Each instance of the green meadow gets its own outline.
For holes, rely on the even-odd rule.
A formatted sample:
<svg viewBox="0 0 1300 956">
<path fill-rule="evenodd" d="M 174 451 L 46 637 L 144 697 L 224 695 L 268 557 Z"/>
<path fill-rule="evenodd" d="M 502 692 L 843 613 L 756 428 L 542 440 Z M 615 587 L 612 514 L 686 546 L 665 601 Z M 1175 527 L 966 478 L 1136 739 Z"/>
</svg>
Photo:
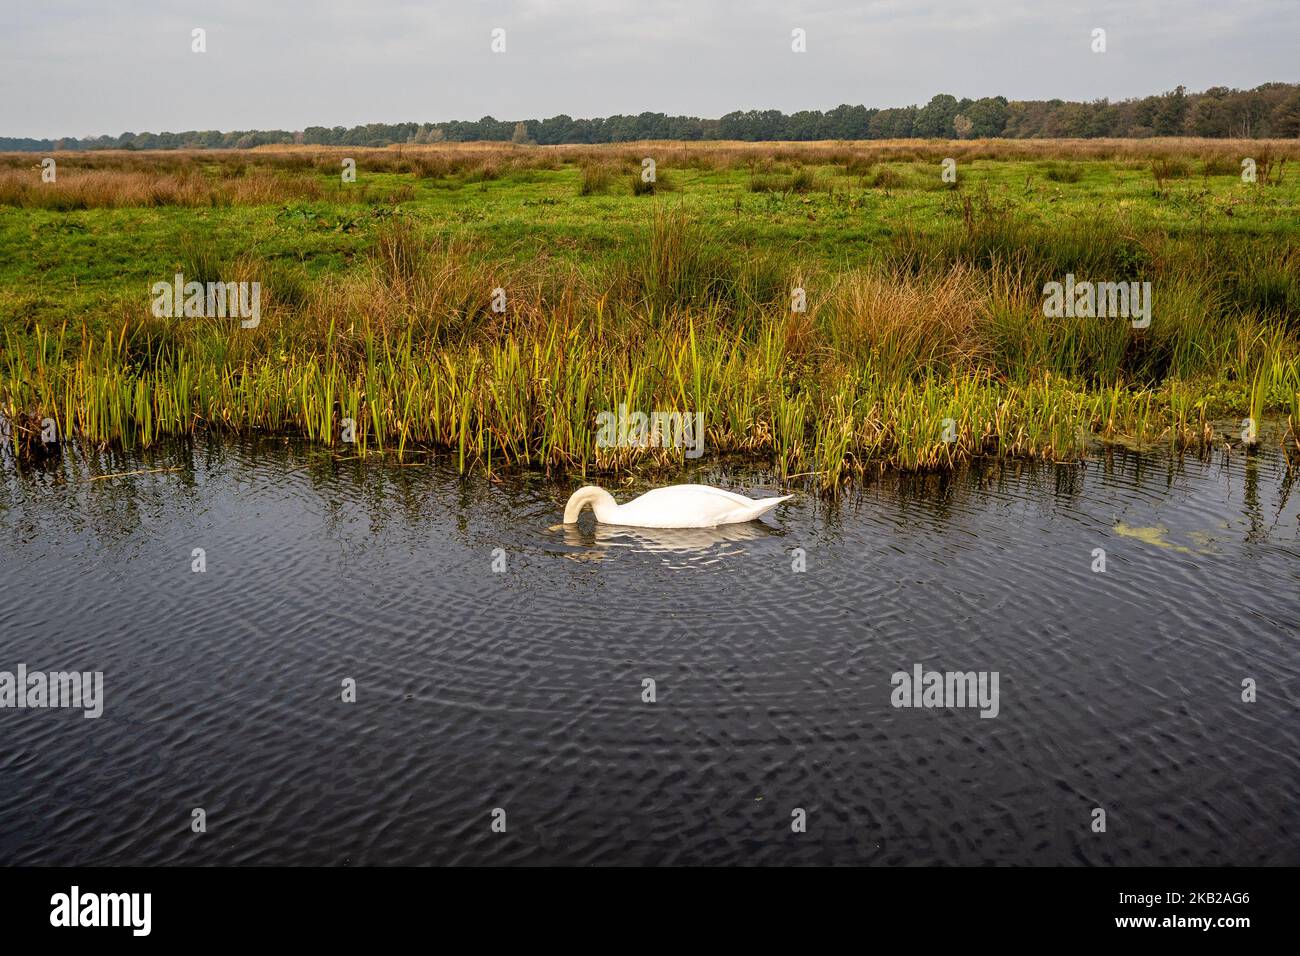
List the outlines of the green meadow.
<svg viewBox="0 0 1300 956">
<path fill-rule="evenodd" d="M 944 468 L 977 455 L 1071 461 L 1103 442 L 1185 449 L 1270 441 L 1300 460 L 1300 186 L 1294 142 L 1158 141 L 626 145 L 570 148 L 455 146 L 399 149 L 57 154 L 57 180 L 42 183 L 38 156 L 0 155 L 0 401 L 19 458 L 51 454 L 40 423 L 53 418 L 61 436 L 137 447 L 201 429 L 297 434 L 354 454 L 449 455 L 464 469 L 531 467 L 573 475 L 678 466 L 676 448 L 597 448 L 596 414 L 619 407 L 704 413 L 708 452 L 752 454 L 829 489 L 880 468 Z M 256 329 L 225 318 L 154 316 L 151 287 L 180 273 L 189 281 L 258 281 L 262 298 Z M 1043 315 L 1043 285 L 1069 276 L 1085 281 L 1151 283 L 1151 325 L 1140 328 L 1121 317 Z M 356 182 L 341 181 L 343 159 L 356 160 Z M 1242 158 L 1254 161 L 1254 182 L 1243 180 Z"/>
</svg>

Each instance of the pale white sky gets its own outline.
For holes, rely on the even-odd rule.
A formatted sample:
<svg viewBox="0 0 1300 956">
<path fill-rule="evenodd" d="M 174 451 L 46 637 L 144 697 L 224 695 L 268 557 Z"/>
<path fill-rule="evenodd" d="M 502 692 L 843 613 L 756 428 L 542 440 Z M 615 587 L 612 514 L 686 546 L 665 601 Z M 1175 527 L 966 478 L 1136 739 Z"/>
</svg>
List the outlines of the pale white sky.
<svg viewBox="0 0 1300 956">
<path fill-rule="evenodd" d="M 1116 99 L 1162 92 L 1181 83 L 1193 91 L 1216 85 L 1250 88 L 1266 81 L 1300 81 L 1300 2 L 1296 0 L 1031 0 L 800 2 L 765 0 L 511 0 L 406 2 L 395 0 L 4 0 L 0 17 L 0 135 L 46 137 L 212 129 L 293 129 L 378 122 L 541 118 L 563 112 L 578 118 L 648 110 L 715 118 L 736 108 L 827 109 L 843 102 L 882 107 L 924 103 L 937 91 L 975 98 L 999 93 L 1014 99 Z M 489 47 L 492 27 L 506 28 L 507 53 L 493 54 Z M 790 32 L 797 26 L 807 31 L 807 54 L 791 53 Z M 192 28 L 207 29 L 207 53 L 190 52 Z M 1092 28 L 1107 29 L 1107 53 L 1090 52 Z"/>
</svg>

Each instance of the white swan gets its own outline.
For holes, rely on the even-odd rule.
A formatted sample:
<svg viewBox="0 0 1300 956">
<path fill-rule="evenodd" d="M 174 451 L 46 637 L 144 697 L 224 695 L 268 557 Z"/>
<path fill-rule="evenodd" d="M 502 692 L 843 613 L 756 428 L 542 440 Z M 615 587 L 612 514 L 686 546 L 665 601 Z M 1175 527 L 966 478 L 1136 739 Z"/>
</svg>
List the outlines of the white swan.
<svg viewBox="0 0 1300 956">
<path fill-rule="evenodd" d="M 790 495 L 756 500 L 706 485 L 682 484 L 652 490 L 625 504 L 619 506 L 610 493 L 597 486 L 585 486 L 575 491 L 566 504 L 564 515 L 564 524 L 575 524 L 583 508 L 590 503 L 598 523 L 649 528 L 705 528 L 754 520 L 787 499 Z"/>
</svg>

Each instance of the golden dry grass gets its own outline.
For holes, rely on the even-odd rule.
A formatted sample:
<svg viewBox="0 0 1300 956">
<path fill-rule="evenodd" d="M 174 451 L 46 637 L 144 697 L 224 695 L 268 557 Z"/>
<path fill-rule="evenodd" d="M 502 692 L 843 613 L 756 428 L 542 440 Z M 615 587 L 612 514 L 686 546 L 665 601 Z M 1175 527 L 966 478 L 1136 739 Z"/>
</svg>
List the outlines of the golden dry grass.
<svg viewBox="0 0 1300 956">
<path fill-rule="evenodd" d="M 652 155 L 661 169 L 732 170 L 770 173 L 775 169 L 835 165 L 862 176 L 881 163 L 956 161 L 1031 161 L 1088 160 L 1140 165 L 1157 171 L 1196 166 L 1221 172 L 1236 171 L 1244 157 L 1256 159 L 1265 180 L 1278 163 L 1300 159 L 1300 140 L 1141 139 L 1137 140 L 918 140 L 789 142 L 653 141 L 596 145 L 527 146 L 505 143 L 398 145 L 381 148 L 318 146 L 270 146 L 247 150 L 104 151 L 53 152 L 58 174 L 55 183 L 42 183 L 39 164 L 45 154 L 0 152 L 0 206 L 62 209 L 182 206 L 250 205 L 321 198 L 331 178 L 337 177 L 346 158 L 368 172 L 404 174 L 428 181 L 457 176 L 468 182 L 493 180 L 524 171 L 577 167 L 587 178 L 589 192 L 601 192 L 618 172 L 638 174 L 642 158 Z M 330 198 L 359 203 L 376 197 L 363 189 Z M 892 171 L 875 169 L 877 178 Z"/>
<path fill-rule="evenodd" d="M 1056 139 L 892 140 L 789 142 L 692 141 L 639 141 L 617 144 L 536 146 L 489 142 L 453 143 L 375 147 L 323 146 L 265 146 L 247 150 L 70 151 L 46 153 L 0 153 L 0 169 L 38 170 L 41 156 L 53 156 L 63 168 L 133 171 L 174 171 L 203 166 L 242 175 L 248 165 L 336 173 L 343 158 L 352 158 L 369 169 L 437 175 L 492 163 L 500 169 L 552 168 L 561 163 L 577 164 L 637 162 L 651 152 L 661 164 L 721 168 L 746 167 L 763 159 L 810 164 L 839 164 L 863 159 L 884 162 L 954 158 L 960 160 L 1098 160 L 1148 162 L 1155 159 L 1226 160 L 1264 156 L 1300 160 L 1300 140 L 1262 139 L 1213 139 L 1177 137 L 1140 139 Z"/>
</svg>

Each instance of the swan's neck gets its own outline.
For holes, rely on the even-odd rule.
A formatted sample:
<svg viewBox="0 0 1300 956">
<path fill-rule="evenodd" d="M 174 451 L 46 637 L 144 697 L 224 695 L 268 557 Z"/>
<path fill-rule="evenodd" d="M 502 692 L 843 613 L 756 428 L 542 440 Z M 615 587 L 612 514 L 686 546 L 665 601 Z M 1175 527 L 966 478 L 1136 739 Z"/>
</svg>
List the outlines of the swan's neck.
<svg viewBox="0 0 1300 956">
<path fill-rule="evenodd" d="M 568 501 L 564 514 L 564 524 L 576 523 L 583 508 L 590 503 L 598 521 L 604 523 L 614 523 L 617 505 L 613 497 L 606 491 L 597 486 L 586 486 L 575 491 Z"/>
</svg>

